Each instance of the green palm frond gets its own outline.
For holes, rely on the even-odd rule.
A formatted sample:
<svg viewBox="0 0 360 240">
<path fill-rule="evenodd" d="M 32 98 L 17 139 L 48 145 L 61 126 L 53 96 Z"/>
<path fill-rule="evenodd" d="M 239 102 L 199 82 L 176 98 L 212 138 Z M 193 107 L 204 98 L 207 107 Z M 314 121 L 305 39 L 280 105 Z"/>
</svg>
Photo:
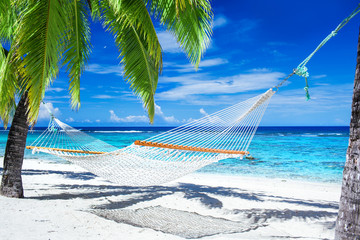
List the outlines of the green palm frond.
<svg viewBox="0 0 360 240">
<path fill-rule="evenodd" d="M 175 0 L 175 5 L 177 17 L 178 15 L 179 17 L 179 13 L 183 11 L 186 6 L 186 1 L 188 0 Z M 191 1 L 190 2 L 191 4 Z"/>
<path fill-rule="evenodd" d="M 9 114 L 15 105 L 15 96 L 27 92 L 28 96 L 28 120 L 33 125 L 36 121 L 41 101 L 44 96 L 46 88 L 57 75 L 60 66 L 66 66 L 70 78 L 69 85 L 73 108 L 78 108 L 80 104 L 80 77 L 83 72 L 90 53 L 90 33 L 88 12 L 91 12 L 92 18 L 101 20 L 106 28 L 114 35 L 116 44 L 120 52 L 121 63 L 124 67 L 124 77 L 135 94 L 141 98 L 152 122 L 155 111 L 154 95 L 156 91 L 158 78 L 162 68 L 162 51 L 150 14 L 160 21 L 166 28 L 172 32 L 192 63 L 197 67 L 204 51 L 208 45 L 211 34 L 212 13 L 209 0 L 20 0 L 0 0 L 0 42 L 6 42 L 11 44 L 10 53 L 6 57 L 0 44 L 0 116 L 5 124 L 9 118 Z"/>
<path fill-rule="evenodd" d="M 3 0 L 1 1 L 0 2 L 0 16 L 2 17 L 6 16 L 9 9 L 11 5 L 11 1 L 9 0 Z M 1 18 L 0 20 L 1 22 Z"/>
<path fill-rule="evenodd" d="M 15 9 L 12 5 L 10 0 L 1 0 L 0 3 L 0 41 L 4 43 L 5 42 L 10 43 L 15 29 L 16 29 L 17 24 L 16 13 Z"/>
<path fill-rule="evenodd" d="M 106 9 L 103 4 L 102 8 L 104 12 L 104 24 L 115 37 L 115 41 L 120 51 L 121 62 L 124 66 L 124 77 L 130 84 L 130 86 L 134 93 L 141 98 L 148 113 L 150 122 L 153 122 L 155 108 L 154 97 L 157 85 L 158 76 L 162 68 L 162 51 L 152 21 L 144 3 L 142 0 L 123 0 L 119 11 L 113 11 L 111 7 Z"/>
<path fill-rule="evenodd" d="M 18 76 L 16 75 L 17 71 L 16 67 L 14 65 L 11 61 L 12 52 L 5 54 L 5 50 L 0 43 L 0 102 L 0 118 L 2 119 L 5 129 L 9 120 L 12 115 L 12 113 L 16 106 L 15 99 L 16 92 L 18 91 L 18 87 L 17 82 Z"/>
<path fill-rule="evenodd" d="M 185 52 L 190 60 L 195 66 L 197 68 L 200 62 L 202 56 L 205 50 L 208 46 L 210 42 L 210 38 L 212 34 L 212 26 L 213 16 L 209 0 L 178 0 L 174 1 L 162 0 L 148 0 L 147 4 L 151 14 L 163 24 L 176 38 L 181 47 Z"/>
<path fill-rule="evenodd" d="M 146 40 L 150 56 L 154 58 L 155 62 L 159 63 L 160 72 L 162 69 L 162 50 L 152 21 L 148 11 L 145 5 L 142 0 L 121 0 L 123 1 L 115 0 L 109 0 L 109 6 L 116 5 L 117 8 L 121 7 L 119 11 L 113 11 L 114 17 L 120 17 L 125 19 L 127 23 L 132 25 L 141 36 Z M 109 17 L 106 21 L 107 25 L 109 25 Z M 113 3 L 117 1 L 117 5 Z"/>
<path fill-rule="evenodd" d="M 69 91 L 70 91 L 72 107 L 75 108 L 80 108 L 80 77 L 83 72 L 91 51 L 90 36 L 90 30 L 88 18 L 89 7 L 87 2 L 84 0 L 73 0 L 74 4 L 70 4 L 72 12 L 71 21 L 69 32 L 64 55 L 64 64 L 67 65 L 67 71 L 69 74 Z"/>
<path fill-rule="evenodd" d="M 31 124 L 35 123 L 38 115 L 41 101 L 44 96 L 46 87 L 50 84 L 52 79 L 57 75 L 59 68 L 59 63 L 64 47 L 65 41 L 64 36 L 69 25 L 67 16 L 68 4 L 67 0 L 44 0 L 40 1 L 29 1 L 26 9 L 19 13 L 21 21 L 18 26 L 14 38 L 13 46 L 16 50 L 17 60 L 21 62 L 20 66 L 23 83 L 28 93 L 28 101 L 29 105 L 28 114 L 28 119 Z"/>
<path fill-rule="evenodd" d="M 96 0 L 87 0 L 89 6 L 91 11 L 91 16 L 93 20 L 98 20 L 100 19 L 102 10 L 101 10 L 103 5 L 105 5 L 100 2 L 102 1 Z"/>
<path fill-rule="evenodd" d="M 109 6 L 112 10 L 113 12 L 118 13 L 122 10 L 122 3 L 127 1 L 121 0 L 109 0 L 108 2 Z"/>
</svg>

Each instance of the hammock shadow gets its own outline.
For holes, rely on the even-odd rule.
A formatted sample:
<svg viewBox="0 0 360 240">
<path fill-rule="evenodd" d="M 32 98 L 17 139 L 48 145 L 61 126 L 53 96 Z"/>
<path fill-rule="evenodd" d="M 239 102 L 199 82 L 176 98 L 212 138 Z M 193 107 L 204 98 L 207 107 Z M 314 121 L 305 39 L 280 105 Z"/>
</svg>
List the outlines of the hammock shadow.
<svg viewBox="0 0 360 240">
<path fill-rule="evenodd" d="M 210 216 L 201 215 L 197 213 L 167 208 L 160 206 L 154 206 L 138 209 L 99 209 L 88 211 L 100 217 L 120 223 L 123 223 L 142 228 L 148 228 L 165 233 L 179 236 L 185 238 L 195 239 L 220 234 L 226 234 L 247 232 L 267 225 L 266 224 L 258 223 L 244 219 L 244 221 L 232 221 L 227 219 Z"/>
<path fill-rule="evenodd" d="M 137 195 L 121 201 L 113 202 L 95 207 L 99 208 L 115 209 L 128 207 L 136 204 L 142 202 L 150 201 L 159 198 L 177 193 L 182 193 L 185 199 L 192 200 L 198 200 L 203 205 L 210 209 L 215 208 L 222 208 L 223 204 L 219 199 L 212 196 L 221 196 L 232 197 L 240 199 L 255 201 L 265 201 L 260 198 L 261 194 L 256 194 L 236 188 L 219 187 L 215 187 L 185 183 L 180 183 L 176 186 L 160 186 L 138 187 L 127 186 L 105 185 L 72 185 L 64 184 L 52 186 L 56 189 L 66 191 L 61 193 L 29 197 L 30 199 L 47 200 L 67 200 L 76 198 L 93 199 L 104 197 L 111 197 Z M 78 173 L 68 174 L 64 173 L 66 177 L 77 179 L 82 179 L 92 176 L 84 175 L 76 176 Z M 57 173 L 57 171 L 34 171 L 30 170 L 27 174 L 46 174 Z"/>
<path fill-rule="evenodd" d="M 134 205 L 138 203 L 151 201 L 166 196 L 173 195 L 177 193 L 182 193 L 184 198 L 190 200 L 197 200 L 203 205 L 208 208 L 222 208 L 223 204 L 219 198 L 222 197 L 230 197 L 242 200 L 248 200 L 258 202 L 265 202 L 265 199 L 271 198 L 271 201 L 290 204 L 296 206 L 338 210 L 338 204 L 329 202 L 318 202 L 310 200 L 306 201 L 302 199 L 288 198 L 282 196 L 270 195 L 260 192 L 254 193 L 239 188 L 217 187 L 185 183 L 180 183 L 176 186 L 160 186 L 138 187 L 127 186 L 105 185 L 76 185 L 62 184 L 52 186 L 56 189 L 66 191 L 61 193 L 36 196 L 29 198 L 41 200 L 67 200 L 76 198 L 91 199 L 110 197 L 124 196 L 124 199 L 116 201 L 110 201 L 105 204 L 94 206 L 95 208 L 114 209 L 125 208 Z M 314 211 L 319 213 L 318 216 L 321 217 L 322 211 Z M 300 211 L 294 211 L 292 215 L 296 215 Z"/>
<path fill-rule="evenodd" d="M 339 204 L 333 203 L 322 203 L 291 198 L 286 198 L 281 196 L 269 195 L 259 192 L 250 192 L 240 188 L 222 187 L 217 187 L 188 183 L 179 183 L 175 186 L 156 186 L 140 187 L 113 185 L 109 182 L 109 185 L 95 185 L 83 184 L 79 185 L 73 184 L 62 184 L 52 186 L 55 188 L 66 191 L 77 190 L 73 193 L 67 193 L 44 195 L 31 198 L 42 200 L 45 199 L 59 199 L 86 198 L 84 199 L 112 196 L 127 195 L 137 193 L 142 194 L 142 198 L 150 200 L 179 192 L 183 193 L 186 199 L 198 199 L 204 204 L 212 208 L 221 208 L 222 204 L 218 199 L 209 196 L 209 194 L 219 196 L 232 197 L 247 200 L 264 202 L 264 198 L 272 198 L 272 201 L 277 201 L 291 204 L 295 204 L 320 208 L 328 208 L 337 209 Z M 44 170 L 26 169 L 22 171 L 22 175 L 42 175 L 55 174 L 63 176 L 61 177 L 77 180 L 91 180 L 99 177 L 91 173 L 87 172 L 59 171 L 53 170 Z M 152 197 L 145 197 L 147 196 L 154 196 Z"/>
<path fill-rule="evenodd" d="M 300 220 L 316 220 L 326 228 L 333 229 L 335 224 L 327 219 L 336 217 L 338 205 L 332 202 L 315 201 L 292 198 L 259 192 L 253 192 L 239 188 L 216 186 L 210 186 L 191 183 L 179 183 L 173 186 L 153 186 L 143 187 L 119 186 L 105 182 L 104 185 L 90 184 L 69 184 L 47 185 L 56 190 L 54 194 L 46 194 L 30 197 L 30 199 L 45 200 L 71 200 L 76 198 L 101 200 L 86 211 L 116 222 L 128 224 L 135 226 L 148 228 L 187 238 L 199 238 L 221 233 L 232 233 L 250 231 L 260 227 L 264 227 L 272 221 L 283 221 L 295 219 Z M 208 215 L 203 215 L 193 212 L 184 211 L 158 206 L 159 202 L 154 200 L 173 195 L 180 196 L 187 200 L 196 201 L 207 209 L 223 210 L 235 217 L 236 221 L 227 220 Z M 240 201 L 245 200 L 260 203 L 270 201 L 288 205 L 289 209 L 248 208 L 244 209 L 226 209 L 223 202 L 224 197 L 229 197 Z M 166 212 L 174 212 L 173 220 L 181 216 L 187 219 L 193 219 L 197 222 L 205 220 L 204 226 L 201 231 L 194 229 L 191 234 L 187 231 L 190 227 L 182 221 L 174 221 L 172 230 L 165 231 L 157 225 L 159 221 L 164 221 L 169 224 L 172 220 L 164 220 Z M 81 172 L 72 172 L 36 170 L 25 170 L 23 174 L 28 175 L 58 174 L 66 178 L 78 180 L 91 180 L 97 177 L 91 173 Z M 221 223 L 221 227 L 209 227 L 214 221 Z M 312 210 L 293 210 L 299 208 L 305 207 Z M 145 222 L 142 214 L 147 217 Z M 209 228 L 215 233 L 209 233 Z M 167 204 L 171 204 L 171 197 Z M 135 204 L 141 204 L 140 208 Z M 205 224 L 210 224 L 207 228 Z"/>
</svg>

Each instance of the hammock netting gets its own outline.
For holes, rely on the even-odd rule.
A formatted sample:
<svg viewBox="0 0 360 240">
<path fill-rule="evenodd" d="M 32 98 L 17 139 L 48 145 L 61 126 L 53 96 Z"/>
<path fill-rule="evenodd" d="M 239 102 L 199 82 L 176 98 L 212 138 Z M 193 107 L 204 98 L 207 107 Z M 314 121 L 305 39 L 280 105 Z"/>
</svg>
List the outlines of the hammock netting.
<svg viewBox="0 0 360 240">
<path fill-rule="evenodd" d="M 89 171 L 112 182 L 122 185 L 145 186 L 161 184 L 178 178 L 217 161 L 228 158 L 241 158 L 248 154 L 247 150 L 271 98 L 275 92 L 271 88 L 265 93 L 189 123 L 152 137 L 148 139 L 136 142 L 127 147 L 119 149 L 105 142 L 95 138 L 62 122 L 53 116 L 47 129 L 27 148 L 37 152 L 43 152 L 55 155 L 76 164 Z"/>
</svg>

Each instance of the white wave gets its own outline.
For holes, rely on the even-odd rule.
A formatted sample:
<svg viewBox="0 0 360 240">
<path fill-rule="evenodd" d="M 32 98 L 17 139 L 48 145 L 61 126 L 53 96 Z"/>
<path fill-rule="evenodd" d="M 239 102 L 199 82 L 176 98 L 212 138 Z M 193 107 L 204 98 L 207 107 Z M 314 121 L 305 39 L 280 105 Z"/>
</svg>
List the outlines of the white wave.
<svg viewBox="0 0 360 240">
<path fill-rule="evenodd" d="M 92 131 L 95 133 L 149 133 L 154 131 L 147 131 L 131 130 L 117 130 L 113 131 Z"/>
<path fill-rule="evenodd" d="M 342 133 L 320 133 L 317 135 L 322 136 L 344 136 L 344 134 Z"/>
<path fill-rule="evenodd" d="M 300 135 L 302 137 L 318 137 L 318 135 L 307 133 Z"/>
</svg>

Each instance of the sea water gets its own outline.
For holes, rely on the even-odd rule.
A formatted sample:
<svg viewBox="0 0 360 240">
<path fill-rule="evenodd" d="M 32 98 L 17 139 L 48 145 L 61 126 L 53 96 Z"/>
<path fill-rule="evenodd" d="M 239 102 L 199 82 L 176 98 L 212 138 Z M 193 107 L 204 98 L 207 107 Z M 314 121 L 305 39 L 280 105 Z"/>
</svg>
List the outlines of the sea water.
<svg viewBox="0 0 360 240">
<path fill-rule="evenodd" d="M 247 158 L 241 159 L 226 159 L 200 169 L 199 172 L 202 172 L 227 175 L 228 174 L 234 175 L 290 179 L 301 180 L 327 182 L 341 182 L 349 135 L 349 127 L 259 127 L 248 150 L 253 158 L 249 159 Z M 165 127 L 82 127 L 81 130 L 114 146 L 121 148 L 130 145 L 136 140 L 143 140 L 172 128 Z M 26 150 L 25 154 L 25 158 L 37 158 L 64 161 L 53 156 L 42 153 L 32 154 L 31 150 Z M 2 130 L 0 133 L 0 156 L 4 155 L 8 131 Z M 29 132 L 27 141 L 29 145 L 39 136 L 44 129 L 42 128 L 38 128 Z"/>
</svg>

